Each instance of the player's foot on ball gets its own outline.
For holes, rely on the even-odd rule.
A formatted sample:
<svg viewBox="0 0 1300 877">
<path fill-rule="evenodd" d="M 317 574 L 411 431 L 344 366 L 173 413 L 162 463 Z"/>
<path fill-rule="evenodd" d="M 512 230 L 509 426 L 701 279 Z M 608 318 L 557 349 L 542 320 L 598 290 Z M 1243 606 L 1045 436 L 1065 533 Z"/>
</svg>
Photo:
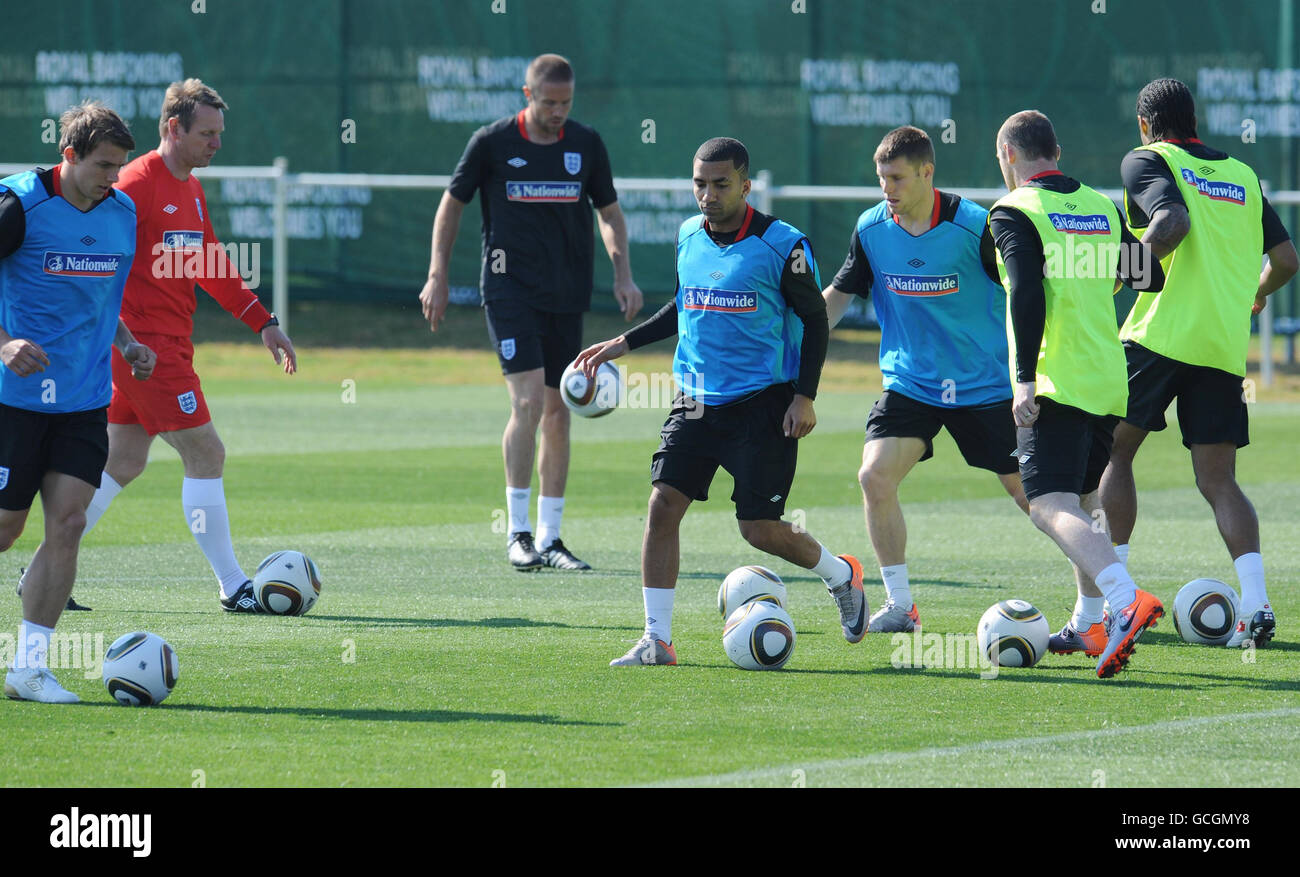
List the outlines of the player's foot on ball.
<svg viewBox="0 0 1300 877">
<path fill-rule="evenodd" d="M 7 672 L 5 678 L 4 691 L 7 697 L 17 700 L 26 700 L 47 703 L 67 704 L 79 702 L 79 697 L 63 688 L 48 668 L 38 668 L 12 669 Z"/>
<path fill-rule="evenodd" d="M 70 595 L 65 607 L 65 611 L 92 611 L 91 607 L 77 603 Z M 18 583 L 16 586 L 16 594 L 21 598 L 23 590 L 23 581 L 26 571 L 26 567 L 21 568 Z"/>
<path fill-rule="evenodd" d="M 1110 678 L 1125 668 L 1137 641 L 1145 630 L 1156 625 L 1158 619 L 1164 615 L 1163 605 L 1154 595 L 1139 589 L 1134 600 L 1114 614 L 1108 639 L 1099 661 L 1096 671 L 1099 678 Z"/>
<path fill-rule="evenodd" d="M 869 607 L 863 589 L 863 572 L 861 564 L 854 556 L 845 554 L 837 556 L 848 563 L 851 570 L 851 576 L 849 581 L 835 588 L 828 587 L 828 591 L 837 604 L 844 638 L 850 643 L 859 643 L 866 636 Z"/>
<path fill-rule="evenodd" d="M 590 565 L 573 555 L 558 537 L 545 549 L 541 552 L 541 556 L 546 566 L 563 570 L 592 570 Z"/>
<path fill-rule="evenodd" d="M 893 601 L 889 599 L 883 607 L 870 617 L 868 628 L 868 633 L 887 632 L 913 632 L 919 625 L 919 614 L 913 602 L 910 610 L 905 610 Z"/>
<path fill-rule="evenodd" d="M 610 667 L 632 667 L 662 665 L 669 666 L 675 666 L 677 662 L 674 648 L 670 643 L 666 643 L 647 632 L 641 638 L 623 657 L 610 661 Z"/>
<path fill-rule="evenodd" d="M 1100 656 L 1107 643 L 1107 631 L 1103 623 L 1094 623 L 1088 626 L 1086 630 L 1080 631 L 1073 626 L 1072 622 L 1067 622 L 1060 632 L 1049 636 L 1048 650 L 1053 654 L 1065 655 L 1083 651 L 1087 657 L 1094 658 Z"/>
<path fill-rule="evenodd" d="M 513 534 L 508 549 L 508 559 L 515 569 L 522 572 L 536 571 L 546 564 L 541 554 L 536 550 L 531 532 L 520 531 Z"/>
<path fill-rule="evenodd" d="M 1240 613 L 1233 633 L 1225 645 L 1229 648 L 1246 648 L 1250 642 L 1257 648 L 1266 646 L 1274 637 L 1276 625 L 1275 616 L 1270 604 L 1266 602 L 1261 606 L 1257 606 L 1254 611 L 1246 610 Z"/>
<path fill-rule="evenodd" d="M 226 612 L 259 614 L 263 614 L 263 609 L 258 603 L 253 593 L 252 582 L 249 580 L 244 582 L 231 597 L 221 597 L 220 602 L 222 607 Z"/>
</svg>

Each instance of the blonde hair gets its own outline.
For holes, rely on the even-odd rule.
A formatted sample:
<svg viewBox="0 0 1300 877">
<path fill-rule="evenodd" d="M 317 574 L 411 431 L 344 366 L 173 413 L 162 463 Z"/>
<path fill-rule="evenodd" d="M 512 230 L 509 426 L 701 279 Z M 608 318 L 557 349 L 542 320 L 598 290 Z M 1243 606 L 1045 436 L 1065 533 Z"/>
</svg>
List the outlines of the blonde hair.
<svg viewBox="0 0 1300 877">
<path fill-rule="evenodd" d="M 195 110 L 198 105 L 207 105 L 219 110 L 226 110 L 228 106 L 216 91 L 197 78 L 191 78 L 183 81 L 175 82 L 168 86 L 162 104 L 159 127 L 160 137 L 166 138 L 169 119 L 175 117 L 186 132 L 194 122 Z"/>
</svg>

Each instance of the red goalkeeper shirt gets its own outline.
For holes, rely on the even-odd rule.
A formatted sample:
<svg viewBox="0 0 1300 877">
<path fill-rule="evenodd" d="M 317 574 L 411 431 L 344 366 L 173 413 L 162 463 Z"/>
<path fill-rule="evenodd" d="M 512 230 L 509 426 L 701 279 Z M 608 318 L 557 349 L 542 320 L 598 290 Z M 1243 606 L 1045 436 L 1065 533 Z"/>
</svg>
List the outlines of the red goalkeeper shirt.
<svg viewBox="0 0 1300 877">
<path fill-rule="evenodd" d="M 135 204 L 137 216 L 137 249 L 124 292 L 121 315 L 131 332 L 191 337 L 198 284 L 226 310 L 257 333 L 271 316 L 242 278 L 223 249 L 212 227 L 201 182 L 191 174 L 186 180 L 177 180 L 155 149 L 130 162 L 122 171 L 115 187 L 126 193 Z"/>
</svg>

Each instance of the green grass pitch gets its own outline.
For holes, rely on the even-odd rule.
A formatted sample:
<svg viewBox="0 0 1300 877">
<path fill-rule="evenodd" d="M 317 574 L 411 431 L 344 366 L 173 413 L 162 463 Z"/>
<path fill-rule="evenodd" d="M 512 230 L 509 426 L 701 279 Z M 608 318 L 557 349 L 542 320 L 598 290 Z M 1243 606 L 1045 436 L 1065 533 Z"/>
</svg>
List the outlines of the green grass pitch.
<svg viewBox="0 0 1300 877">
<path fill-rule="evenodd" d="M 500 434 L 506 414 L 505 391 L 488 354 L 304 349 L 300 375 L 285 379 L 254 346 L 200 348 L 198 368 L 228 454 L 226 481 L 237 551 L 247 571 L 273 549 L 298 548 L 317 560 L 325 585 L 318 605 L 302 619 L 222 614 L 210 572 L 187 530 L 179 501 L 180 465 L 160 441 L 149 470 L 123 494 L 84 545 L 76 594 L 95 611 L 64 615 L 59 630 L 113 638 L 134 629 L 154 630 L 178 649 L 179 687 L 162 707 L 132 710 L 113 705 L 98 678 L 64 668 L 59 679 L 84 700 L 75 708 L 0 702 L 0 783 L 13 786 L 736 785 L 1227 785 L 1247 763 L 1251 782 L 1300 786 L 1300 627 L 1297 435 L 1300 404 L 1264 401 L 1251 406 L 1252 445 L 1239 456 L 1239 478 L 1258 510 L 1279 638 L 1254 655 L 1182 644 L 1169 617 L 1145 636 L 1127 672 L 1102 683 L 1085 657 L 1046 657 L 1038 667 L 981 679 L 976 668 L 894 668 L 888 637 L 847 645 L 819 579 L 743 544 L 736 529 L 725 472 L 685 519 L 674 632 L 680 667 L 637 670 L 607 668 L 638 635 L 643 621 L 638 568 L 650 460 L 664 411 L 624 410 L 598 421 L 577 421 L 564 537 L 597 572 L 519 574 L 506 567 Z M 968 469 L 943 435 L 934 460 L 918 466 L 902 488 L 914 589 L 926 632 L 971 634 L 982 611 L 1000 598 L 1027 598 L 1059 629 L 1074 599 L 1069 567 L 1059 551 L 1016 510 L 991 474 Z M 1130 565 L 1137 581 L 1171 605 L 1180 584 L 1200 576 L 1237 581 L 1174 429 L 1151 438 L 1138 461 L 1141 512 Z M 803 443 L 789 510 L 834 551 L 855 553 L 873 570 L 856 483 L 863 419 L 879 385 L 875 370 L 854 366 L 817 400 L 819 426 Z M 753 561 L 771 566 L 786 579 L 799 642 L 783 672 L 750 674 L 732 666 L 722 650 L 715 588 L 728 570 Z M 39 508 L 22 539 L 0 561 L 0 581 L 12 582 L 40 539 Z M 0 592 L 2 629 L 16 632 L 20 609 L 11 592 Z M 869 575 L 872 608 L 883 600 L 883 588 Z M 641 365 L 667 371 L 667 357 L 656 354 Z"/>
</svg>

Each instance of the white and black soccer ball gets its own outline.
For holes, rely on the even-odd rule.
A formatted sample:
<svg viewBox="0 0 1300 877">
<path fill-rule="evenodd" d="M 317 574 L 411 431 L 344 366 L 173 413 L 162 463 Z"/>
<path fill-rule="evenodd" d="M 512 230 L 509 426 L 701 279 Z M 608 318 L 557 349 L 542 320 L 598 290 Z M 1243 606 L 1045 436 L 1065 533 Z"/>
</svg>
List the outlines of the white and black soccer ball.
<svg viewBox="0 0 1300 877">
<path fill-rule="evenodd" d="M 723 643 L 727 655 L 737 666 L 747 670 L 776 670 L 784 666 L 794 652 L 796 633 L 792 618 L 781 606 L 765 601 L 752 601 L 741 606 L 729 616 L 724 626 Z"/>
<path fill-rule="evenodd" d="M 1000 602 L 989 608 L 980 619 L 977 630 L 977 642 L 982 654 L 996 667 L 1031 667 L 1046 653 L 1050 635 L 1049 625 L 1042 613 L 1030 603 L 1017 599 Z"/>
<path fill-rule="evenodd" d="M 728 618 L 741 606 L 755 600 L 765 601 L 784 608 L 786 604 L 787 590 L 781 578 L 771 570 L 759 565 L 749 565 L 734 570 L 726 576 L 719 588 L 717 598 L 718 610 L 724 619 Z"/>
<path fill-rule="evenodd" d="M 159 704 L 172 692 L 178 680 L 179 666 L 176 653 L 168 643 L 156 634 L 142 631 L 125 634 L 114 641 L 105 653 L 102 668 L 102 679 L 108 691 L 118 703 L 130 706 L 147 706 Z"/>
<path fill-rule="evenodd" d="M 1184 641 L 1189 643 L 1219 646 L 1225 645 L 1231 636 L 1240 610 L 1239 599 L 1234 589 L 1222 581 L 1202 577 L 1187 583 L 1178 592 L 1174 601 L 1173 615 L 1175 628 Z"/>
<path fill-rule="evenodd" d="M 311 559 L 299 551 L 287 550 L 273 553 L 260 563 L 252 580 L 254 598 L 266 613 L 280 615 L 305 615 L 313 606 L 320 595 L 321 583 L 318 569 Z"/>
<path fill-rule="evenodd" d="M 613 362 L 604 362 L 597 368 L 595 380 L 589 380 L 580 368 L 576 368 L 571 362 L 561 377 L 560 390 L 563 401 L 572 412 L 580 416 L 590 418 L 607 415 L 621 404 L 624 394 L 623 378 L 618 368 Z"/>
</svg>

